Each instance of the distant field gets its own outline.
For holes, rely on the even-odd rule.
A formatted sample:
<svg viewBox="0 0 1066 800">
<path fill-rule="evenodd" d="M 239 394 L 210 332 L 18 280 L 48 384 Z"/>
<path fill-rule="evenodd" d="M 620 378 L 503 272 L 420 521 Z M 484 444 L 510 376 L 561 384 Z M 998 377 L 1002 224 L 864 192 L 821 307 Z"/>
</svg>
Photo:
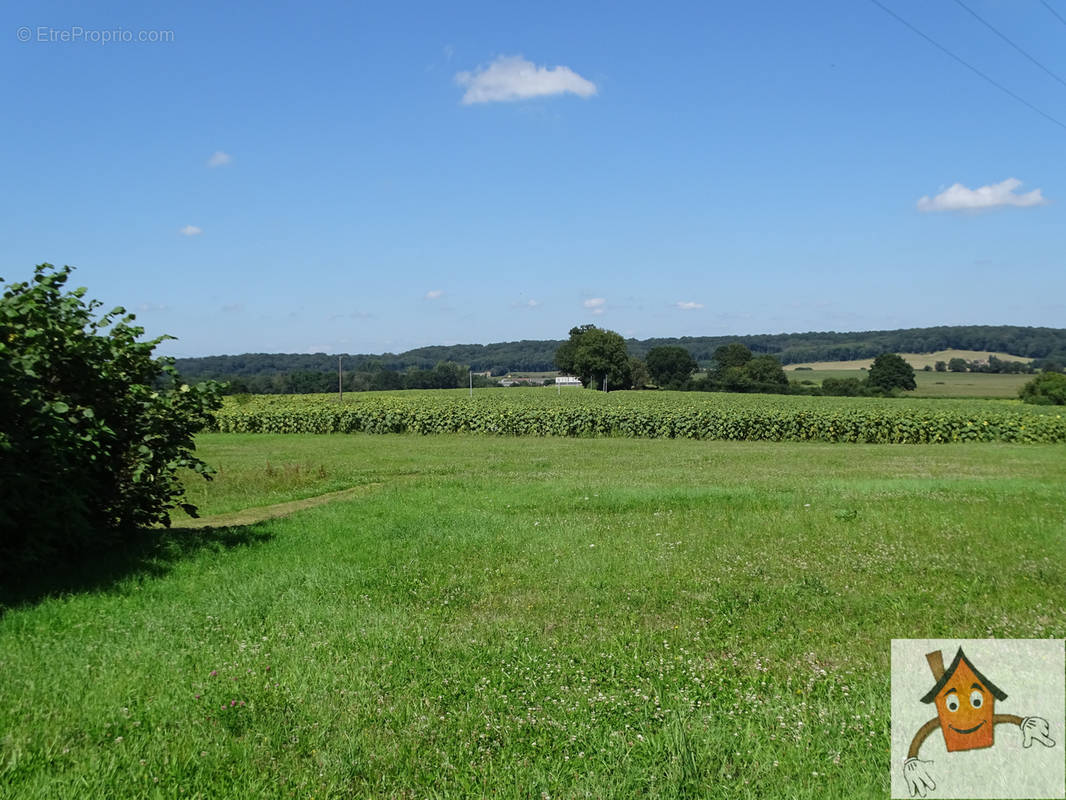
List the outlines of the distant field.
<svg viewBox="0 0 1066 800">
<path fill-rule="evenodd" d="M 1008 374 L 927 372 L 918 370 L 916 374 L 917 389 L 911 394 L 915 397 L 971 398 L 1017 398 L 1020 387 L 1033 378 L 1030 374 Z M 865 378 L 868 372 L 858 369 L 841 370 L 836 368 L 794 372 L 789 372 L 790 379 L 799 381 L 810 380 L 819 385 L 827 378 Z"/>
<path fill-rule="evenodd" d="M 949 361 L 953 358 L 961 358 L 967 361 L 979 360 L 984 361 L 991 355 L 1002 360 L 1020 361 L 1028 363 L 1034 359 L 1000 352 L 965 350 L 958 350 L 953 349 L 939 351 L 932 353 L 900 353 L 900 355 L 918 371 L 927 365 L 934 367 L 937 361 Z M 848 361 L 832 361 L 791 364 L 785 367 L 786 371 L 793 371 L 800 367 L 809 367 L 813 370 L 857 370 L 870 367 L 873 362 L 873 358 Z"/>
</svg>

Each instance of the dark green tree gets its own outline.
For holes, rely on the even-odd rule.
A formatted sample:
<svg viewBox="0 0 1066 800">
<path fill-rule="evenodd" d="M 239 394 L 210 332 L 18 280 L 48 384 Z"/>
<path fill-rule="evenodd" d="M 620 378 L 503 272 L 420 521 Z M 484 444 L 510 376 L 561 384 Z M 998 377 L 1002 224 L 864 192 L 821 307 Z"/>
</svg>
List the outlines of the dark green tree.
<svg viewBox="0 0 1066 800">
<path fill-rule="evenodd" d="M 738 342 L 733 342 L 722 346 L 715 349 L 712 357 L 719 369 L 724 369 L 730 367 L 742 367 L 752 359 L 752 352 L 744 345 Z"/>
<path fill-rule="evenodd" d="M 165 337 L 139 342 L 144 332 L 121 307 L 98 317 L 99 301 L 84 302 L 85 289 L 63 290 L 72 268 L 41 264 L 30 282 L 9 284 L 0 298 L 0 573 L 54 564 L 85 550 L 106 547 L 119 541 L 123 532 L 169 522 L 169 511 L 178 506 L 193 514 L 196 508 L 182 502 L 184 491 L 178 470 L 191 469 L 208 477 L 210 469 L 194 455 L 193 436 L 209 419 L 220 400 L 217 386 L 207 383 L 190 386 L 181 380 L 169 359 L 153 358 L 152 351 Z"/>
<path fill-rule="evenodd" d="M 630 385 L 635 389 L 642 389 L 652 381 L 645 361 L 635 356 L 630 356 L 629 360 L 630 374 Z"/>
<path fill-rule="evenodd" d="M 779 390 L 788 387 L 788 379 L 780 363 L 774 356 L 767 355 L 750 358 L 744 367 L 753 384 L 764 390 Z"/>
<path fill-rule="evenodd" d="M 969 366 L 968 362 L 962 358 L 956 357 L 950 359 L 948 363 L 948 370 L 952 372 L 966 372 Z"/>
<path fill-rule="evenodd" d="M 630 366 L 625 340 L 618 333 L 588 324 L 570 329 L 569 340 L 558 348 L 555 359 L 556 366 L 561 372 L 578 376 L 586 387 L 601 388 L 606 380 L 608 389 L 624 389 L 630 387 Z"/>
<path fill-rule="evenodd" d="M 886 353 L 876 357 L 870 368 L 866 379 L 869 386 L 887 391 L 895 389 L 913 390 L 916 388 L 915 373 L 913 367 L 900 356 L 892 353 Z"/>
<path fill-rule="evenodd" d="M 678 388 L 683 385 L 699 366 L 687 349 L 677 346 L 661 346 L 650 349 L 646 357 L 647 368 L 653 381 L 662 388 Z"/>
</svg>

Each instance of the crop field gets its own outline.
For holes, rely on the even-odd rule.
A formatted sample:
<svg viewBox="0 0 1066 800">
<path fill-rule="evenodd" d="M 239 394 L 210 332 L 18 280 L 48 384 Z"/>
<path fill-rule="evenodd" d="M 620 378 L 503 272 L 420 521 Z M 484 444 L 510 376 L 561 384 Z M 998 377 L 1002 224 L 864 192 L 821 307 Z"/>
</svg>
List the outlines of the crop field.
<svg viewBox="0 0 1066 800">
<path fill-rule="evenodd" d="M 218 431 L 236 433 L 484 433 L 514 436 L 619 436 L 623 437 L 884 443 L 938 443 L 963 441 L 1066 442 L 1066 420 L 1061 409 L 1023 405 L 1019 402 L 976 400 L 926 400 L 907 398 L 843 398 L 684 392 L 597 392 L 585 390 L 558 391 L 548 388 L 479 390 L 471 398 L 465 390 L 443 390 L 348 394 L 342 403 L 333 395 L 258 396 L 228 401 L 218 416 Z"/>
<path fill-rule="evenodd" d="M 924 398 L 990 398 L 1017 399 L 1020 388 L 1035 376 L 1026 374 L 962 373 L 916 371 L 915 376 L 917 387 L 913 392 L 907 392 L 907 397 Z M 804 381 L 809 380 L 819 385 L 827 378 L 856 378 L 862 381 L 868 373 L 857 368 L 850 370 L 826 368 L 788 372 L 790 380 Z"/>
<path fill-rule="evenodd" d="M 94 562 L 8 603 L 0 622 L 0 798 L 348 798 L 352 797 L 855 798 L 887 795 L 889 765 L 889 648 L 892 637 L 1063 637 L 1066 633 L 1065 446 L 1036 444 L 882 445 L 490 436 L 205 434 L 198 450 L 220 470 L 214 482 L 189 484 L 205 515 L 289 501 L 355 486 L 358 495 L 244 527 L 146 532 L 126 560 Z"/>
</svg>

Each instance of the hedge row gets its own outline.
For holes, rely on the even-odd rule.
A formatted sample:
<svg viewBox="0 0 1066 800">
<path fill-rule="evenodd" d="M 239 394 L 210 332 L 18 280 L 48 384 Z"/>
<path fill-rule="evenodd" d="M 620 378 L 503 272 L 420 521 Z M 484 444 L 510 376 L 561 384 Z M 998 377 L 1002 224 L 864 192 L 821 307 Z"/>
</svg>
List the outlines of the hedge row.
<svg viewBox="0 0 1066 800">
<path fill-rule="evenodd" d="M 1066 442 L 1066 420 L 1061 413 L 1045 413 L 1015 403 L 991 401 L 927 401 L 904 399 L 814 398 L 717 394 L 699 397 L 676 393 L 615 393 L 611 395 L 572 389 L 559 395 L 545 389 L 491 391 L 471 398 L 460 392 L 435 391 L 349 395 L 343 403 L 324 395 L 259 397 L 243 402 L 230 400 L 217 415 L 216 430 L 223 432 L 268 433 L 472 433 L 517 436 L 612 436 L 658 438 L 879 443 L 927 443 L 969 441 Z"/>
</svg>

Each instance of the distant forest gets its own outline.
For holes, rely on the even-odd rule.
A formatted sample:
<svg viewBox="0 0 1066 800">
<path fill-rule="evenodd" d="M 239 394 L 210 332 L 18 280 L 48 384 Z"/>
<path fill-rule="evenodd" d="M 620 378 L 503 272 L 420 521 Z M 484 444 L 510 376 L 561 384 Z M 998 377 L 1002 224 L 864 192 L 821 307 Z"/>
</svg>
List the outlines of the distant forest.
<svg viewBox="0 0 1066 800">
<path fill-rule="evenodd" d="M 784 364 L 871 358 L 886 352 L 925 353 L 948 349 L 996 352 L 1066 364 L 1066 329 L 1011 326 L 941 326 L 883 331 L 847 332 L 816 332 L 738 336 L 659 338 L 627 341 L 628 353 L 642 359 L 652 347 L 679 346 L 686 348 L 703 368 L 711 365 L 715 348 L 738 341 L 757 355 L 774 355 Z M 554 354 L 564 340 L 526 340 L 478 345 L 429 346 L 400 353 L 342 355 L 347 390 L 419 388 L 454 384 L 444 380 L 446 370 L 458 378 L 458 369 L 436 369 L 445 364 L 498 375 L 514 372 L 554 371 Z M 218 379 L 231 383 L 230 391 L 265 392 L 300 392 L 335 390 L 338 354 L 249 354 L 176 359 L 176 367 L 186 380 Z"/>
</svg>

